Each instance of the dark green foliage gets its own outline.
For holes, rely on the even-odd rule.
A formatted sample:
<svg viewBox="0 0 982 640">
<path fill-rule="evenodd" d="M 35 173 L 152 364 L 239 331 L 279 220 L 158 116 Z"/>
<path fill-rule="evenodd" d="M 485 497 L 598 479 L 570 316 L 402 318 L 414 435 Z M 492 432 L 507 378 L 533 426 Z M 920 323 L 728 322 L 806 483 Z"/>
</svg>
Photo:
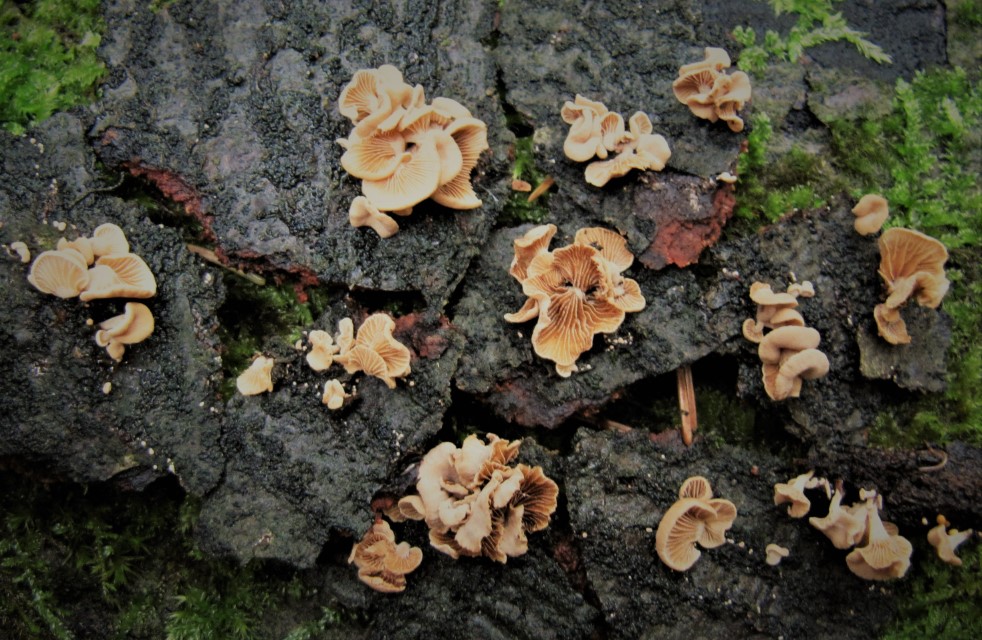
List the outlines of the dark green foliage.
<svg viewBox="0 0 982 640">
<path fill-rule="evenodd" d="M 508 201 L 504 207 L 503 223 L 510 226 L 526 223 L 543 223 L 549 214 L 546 205 L 548 194 L 544 194 L 532 202 L 528 202 L 529 193 L 512 191 Z M 535 165 L 534 156 L 534 144 L 532 136 L 517 138 L 514 147 L 514 161 L 511 178 L 525 180 L 534 187 L 541 183 L 546 177 Z"/>
<path fill-rule="evenodd" d="M 797 62 L 805 50 L 825 43 L 843 41 L 853 44 L 863 56 L 878 63 L 889 63 L 893 60 L 877 45 L 865 39 L 866 34 L 849 27 L 842 15 L 833 11 L 833 3 L 839 0 L 768 0 L 777 15 L 787 13 L 797 15 L 797 21 L 785 38 L 773 30 L 767 30 L 761 43 L 757 44 L 757 35 L 753 28 L 739 26 L 734 29 L 733 38 L 744 47 L 740 54 L 738 65 L 740 69 L 751 72 L 764 70 L 769 58 L 793 62 Z"/>
<path fill-rule="evenodd" d="M 917 565 L 917 569 L 901 588 L 907 591 L 902 599 L 898 619 L 883 636 L 885 640 L 920 640 L 926 638 L 942 638 L 946 640 L 970 640 L 982 637 L 982 548 L 976 541 L 968 541 L 958 550 L 964 564 L 960 567 L 953 567 L 942 562 L 935 556 L 932 549 L 925 549 L 925 555 Z"/>
<path fill-rule="evenodd" d="M 736 214 L 740 218 L 751 221 L 774 222 L 795 209 L 813 208 L 824 205 L 824 199 L 818 196 L 816 191 L 830 192 L 826 176 L 829 170 L 821 159 L 796 147 L 776 158 L 769 157 L 768 148 L 773 136 L 773 128 L 770 118 L 763 112 L 751 117 L 751 127 L 748 137 L 748 150 L 738 158 L 738 173 L 740 177 Z"/>
<path fill-rule="evenodd" d="M 104 25 L 101 15 L 99 0 L 37 0 L 21 3 L 4 0 L 0 9 L 0 124 L 9 131 L 19 133 L 32 124 L 44 120 L 56 111 L 94 100 L 97 83 L 105 71 L 105 66 L 96 55 Z"/>
<path fill-rule="evenodd" d="M 246 368 L 257 353 L 261 353 L 268 340 L 276 340 L 286 344 L 292 344 L 300 339 L 302 330 L 312 324 L 314 318 L 320 315 L 326 305 L 326 292 L 314 289 L 308 289 L 308 302 L 301 302 L 296 289 L 290 284 L 277 285 L 270 284 L 260 285 L 229 273 L 225 278 L 227 290 L 226 300 L 219 312 L 220 326 L 220 335 L 223 345 L 223 369 L 225 373 L 225 384 L 223 391 L 227 397 L 234 391 L 235 378 Z"/>
<path fill-rule="evenodd" d="M 110 486 L 46 485 L 5 472 L 0 474 L 5 490 L 0 498 L 0 636 L 10 640 L 65 639 L 85 637 L 170 640 L 279 638 L 289 633 L 290 640 L 307 640 L 323 636 L 320 632 L 342 621 L 335 610 L 318 604 L 315 589 L 308 586 L 303 574 L 250 565 L 243 567 L 226 561 L 201 559 L 191 537 L 199 501 L 184 497 L 174 483 L 157 483 L 141 494 L 121 494 Z M 311 608 L 321 616 L 298 626 L 297 621 L 311 616 Z"/>
</svg>

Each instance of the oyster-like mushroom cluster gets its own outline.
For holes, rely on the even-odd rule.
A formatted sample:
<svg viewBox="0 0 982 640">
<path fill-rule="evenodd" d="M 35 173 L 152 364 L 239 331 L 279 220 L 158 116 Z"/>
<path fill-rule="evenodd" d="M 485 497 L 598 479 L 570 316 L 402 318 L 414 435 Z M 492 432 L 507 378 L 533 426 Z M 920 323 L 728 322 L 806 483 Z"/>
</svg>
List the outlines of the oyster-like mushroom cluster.
<svg viewBox="0 0 982 640">
<path fill-rule="evenodd" d="M 759 343 L 758 354 L 762 362 L 762 372 L 765 391 L 772 400 L 782 400 L 800 395 L 803 380 L 810 380 L 822 377 L 828 373 L 829 363 L 827 356 L 817 349 L 821 339 L 818 331 L 805 326 L 805 320 L 797 309 L 797 296 L 809 297 L 814 292 L 812 287 L 790 285 L 787 293 L 775 293 L 769 284 L 754 281 L 750 289 L 750 297 L 757 305 L 756 319 L 747 319 L 743 325 L 743 336 L 752 342 Z M 771 329 L 766 335 L 763 329 Z"/>
<path fill-rule="evenodd" d="M 378 68 L 357 71 L 341 93 L 338 102 L 340 113 L 355 125 L 348 137 L 337 141 L 346 150 L 341 159 L 342 167 L 351 175 L 362 180 L 362 196 L 355 198 L 349 210 L 349 220 L 353 226 L 370 226 L 384 239 L 398 232 L 398 223 L 387 214 L 409 215 L 417 204 L 429 198 L 448 208 L 464 210 L 480 207 L 482 203 L 473 190 L 470 177 L 481 153 L 488 149 L 486 125 L 461 104 L 449 98 L 437 97 L 427 105 L 422 85 L 412 86 L 404 82 L 401 72 L 392 65 L 384 65 Z"/>
<path fill-rule="evenodd" d="M 365 534 L 361 540 L 354 545 L 348 559 L 349 564 L 356 564 L 359 579 L 374 590 L 385 593 L 401 593 L 406 587 L 406 575 L 413 571 L 420 565 L 423 555 L 421 549 L 411 546 L 406 542 L 396 543 L 395 536 L 387 522 L 379 519 Z"/>
<path fill-rule="evenodd" d="M 338 333 L 334 336 L 324 330 L 312 330 L 308 335 L 310 350 L 306 356 L 307 363 L 315 371 L 325 371 L 335 364 L 341 364 L 350 375 L 361 372 L 380 379 L 392 390 L 396 385 L 395 379 L 407 376 L 411 371 L 411 354 L 408 348 L 396 340 L 393 334 L 396 322 L 386 313 L 377 313 L 366 318 L 355 333 L 353 321 L 349 318 L 344 318 L 338 322 Z M 331 410 L 340 409 L 351 396 L 345 390 L 340 381 L 331 378 L 325 385 L 322 401 Z"/>
<path fill-rule="evenodd" d="M 143 259 L 129 251 L 129 244 L 122 229 L 115 224 L 105 223 L 96 228 L 91 237 L 80 237 L 71 241 L 61 237 L 56 249 L 42 252 L 33 260 L 27 279 L 38 290 L 65 299 L 77 296 L 83 302 L 99 299 L 118 298 L 146 299 L 156 295 L 157 287 L 154 275 Z M 141 303 L 127 303 L 124 313 L 100 323 L 95 339 L 98 345 L 106 348 L 109 355 L 117 362 L 121 361 L 127 345 L 135 344 L 149 337 L 154 329 L 154 319 L 148 307 Z"/>
<path fill-rule="evenodd" d="M 679 70 L 679 76 L 673 83 L 672 88 L 677 99 L 682 103 L 687 105 L 695 116 L 713 122 L 724 120 L 732 132 L 743 131 L 744 123 L 737 113 L 751 97 L 751 87 L 750 80 L 746 73 L 738 71 L 728 75 L 722 71 L 732 65 L 729 56 L 722 48 L 706 47 L 703 61 L 683 65 Z"/>
<path fill-rule="evenodd" d="M 609 111 L 602 103 L 590 100 L 577 94 L 573 102 L 567 101 L 561 109 L 561 118 L 571 126 L 563 147 L 565 155 L 576 162 L 584 162 L 597 158 L 586 167 L 585 178 L 589 184 L 602 188 L 612 178 L 624 176 L 633 169 L 662 171 L 672 153 L 664 136 L 652 133 L 653 127 L 649 118 L 645 113 L 638 111 L 629 119 L 627 129 L 623 117 L 618 113 Z"/>
<path fill-rule="evenodd" d="M 656 550 L 659 557 L 667 566 L 676 571 L 685 571 L 692 567 L 702 554 L 696 545 L 708 549 L 717 548 L 725 543 L 725 532 L 730 529 L 737 515 L 737 508 L 729 500 L 714 498 L 710 482 L 702 476 L 694 476 L 685 480 L 679 491 L 679 498 L 663 515 L 656 532 Z"/>
<path fill-rule="evenodd" d="M 400 511 L 407 519 L 426 520 L 432 546 L 456 559 L 462 556 L 484 556 L 505 564 L 508 558 L 523 555 L 528 549 L 527 534 L 546 528 L 557 505 L 558 486 L 544 474 L 542 468 L 520 464 L 509 466 L 518 453 L 521 441 L 510 442 L 489 433 L 485 442 L 475 435 L 468 436 L 459 448 L 451 442 L 441 443 L 428 452 L 420 462 L 416 487 L 418 494 L 403 497 L 399 502 Z"/>
<path fill-rule="evenodd" d="M 577 370 L 576 359 L 591 347 L 596 333 L 613 333 L 619 328 L 628 312 L 637 312 L 644 308 L 645 300 L 636 281 L 623 276 L 623 272 L 633 263 L 633 257 L 623 237 L 612 231 L 602 228 L 584 228 L 575 233 L 574 244 L 551 251 L 547 248 L 557 229 L 554 224 L 536 226 L 514 241 L 515 256 L 508 272 L 521 283 L 527 299 L 520 311 L 503 316 L 507 322 L 518 323 L 537 319 L 532 336 L 532 344 L 537 355 L 555 362 L 559 376 L 566 377 Z"/>
<path fill-rule="evenodd" d="M 920 232 L 902 228 L 891 228 L 882 234 L 878 241 L 881 258 L 879 273 L 887 288 L 888 296 L 886 301 L 875 306 L 874 315 L 880 336 L 891 344 L 909 344 L 911 339 L 899 310 L 913 297 L 919 305 L 934 309 L 939 306 L 950 285 L 945 275 L 944 265 L 948 257 L 947 249 L 941 242 Z"/>
<path fill-rule="evenodd" d="M 889 580 L 903 577 L 910 565 L 912 546 L 908 540 L 899 534 L 896 525 L 881 520 L 882 497 L 874 491 L 860 490 L 860 502 L 847 506 L 842 505 L 844 494 L 843 482 L 839 479 L 831 496 L 828 514 L 823 518 L 809 517 L 809 523 L 828 537 L 837 549 L 853 549 L 846 557 L 847 566 L 856 575 L 867 580 Z M 826 478 L 814 477 L 814 472 L 810 471 L 786 482 L 774 485 L 774 505 L 789 503 L 788 515 L 797 518 L 804 517 L 810 511 L 810 500 L 803 494 L 806 489 L 823 488 L 828 496 L 830 484 Z"/>
</svg>

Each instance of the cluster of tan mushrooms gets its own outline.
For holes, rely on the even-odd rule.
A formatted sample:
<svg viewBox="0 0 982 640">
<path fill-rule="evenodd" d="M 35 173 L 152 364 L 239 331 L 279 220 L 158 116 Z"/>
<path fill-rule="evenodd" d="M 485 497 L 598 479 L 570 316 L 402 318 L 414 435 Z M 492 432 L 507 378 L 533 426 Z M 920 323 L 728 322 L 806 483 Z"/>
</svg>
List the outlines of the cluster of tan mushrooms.
<svg viewBox="0 0 982 640">
<path fill-rule="evenodd" d="M 480 207 L 482 203 L 471 186 L 470 175 L 481 153 L 488 149 L 486 125 L 461 104 L 449 98 L 437 97 L 428 105 L 421 85 L 412 86 L 404 82 L 401 72 L 390 64 L 378 68 L 357 71 L 339 96 L 339 111 L 355 125 L 348 137 L 337 141 L 346 150 L 341 159 L 342 167 L 351 175 L 362 180 L 362 196 L 355 198 L 349 210 L 349 220 L 353 226 L 370 226 L 384 239 L 398 232 L 398 223 L 386 213 L 403 216 L 410 214 L 414 206 L 429 198 L 448 208 L 464 210 Z"/>
<path fill-rule="evenodd" d="M 509 466 L 518 453 L 521 441 L 510 442 L 488 433 L 486 444 L 476 435 L 468 436 L 459 448 L 451 442 L 441 443 L 428 452 L 420 462 L 416 487 L 418 494 L 404 496 L 398 504 L 402 517 L 414 520 L 424 520 L 429 528 L 429 538 L 432 546 L 456 559 L 462 556 L 484 556 L 501 563 L 526 553 L 528 546 L 527 534 L 546 528 L 557 505 L 558 486 L 544 474 L 542 468 L 520 464 Z"/>
<path fill-rule="evenodd" d="M 145 299 L 155 296 L 157 290 L 155 277 L 147 265 L 138 255 L 130 253 L 128 240 L 120 227 L 111 223 L 105 223 L 96 228 L 91 237 L 80 237 L 72 241 L 62 238 L 58 241 L 56 250 L 45 251 L 37 256 L 31 266 L 27 279 L 38 290 L 64 299 L 78 297 L 84 302 L 98 299 L 119 298 Z M 101 322 L 95 336 L 96 344 L 105 348 L 112 359 L 118 362 L 122 360 L 126 346 L 138 343 L 150 336 L 154 329 L 154 318 L 149 308 L 142 303 L 127 302 L 124 313 Z"/>
<path fill-rule="evenodd" d="M 394 338 L 395 323 L 391 317 L 383 313 L 377 313 L 366 318 L 355 333 L 353 322 L 349 317 L 338 322 L 339 331 L 333 338 L 328 331 L 314 330 L 309 333 L 310 350 L 306 356 L 307 363 L 315 371 L 324 371 L 336 363 L 342 365 L 349 374 L 361 372 L 380 379 L 392 390 L 396 385 L 395 379 L 409 375 L 411 355 L 409 349 Z M 249 368 L 237 378 L 237 389 L 244 395 L 254 395 L 273 390 L 271 377 L 274 360 L 264 356 L 258 356 Z M 322 401 L 331 410 L 340 409 L 351 396 L 337 379 L 331 379 L 325 385 Z"/>
<path fill-rule="evenodd" d="M 804 318 L 796 309 L 799 297 L 810 297 L 814 295 L 814 289 L 810 282 L 791 284 L 785 293 L 775 293 L 769 284 L 754 281 L 750 289 L 750 297 L 757 305 L 756 317 L 745 321 L 743 325 L 743 334 L 746 339 L 759 344 L 758 354 L 762 362 L 762 372 L 765 391 L 772 400 L 778 401 L 799 396 L 803 381 L 819 378 L 827 374 L 829 367 L 828 357 L 817 349 L 821 340 L 819 332 L 813 328 L 806 327 Z"/>
<path fill-rule="evenodd" d="M 349 556 L 348 562 L 357 566 L 359 579 L 374 590 L 385 593 L 401 593 L 406 587 L 406 575 L 415 570 L 421 563 L 423 555 L 421 549 L 411 546 L 406 542 L 396 543 L 395 536 L 389 524 L 383 520 L 379 520 L 369 530 L 360 541 L 355 544 Z"/>
<path fill-rule="evenodd" d="M 882 497 L 874 491 L 860 490 L 860 502 L 849 506 L 841 506 L 844 493 L 842 480 L 836 482 L 835 490 L 831 497 L 828 514 L 824 518 L 810 517 L 809 523 L 828 537 L 837 549 L 853 549 L 846 557 L 847 566 L 856 575 L 867 580 L 889 580 L 903 577 L 909 568 L 912 544 L 900 534 L 896 526 L 891 523 L 882 521 L 879 513 L 882 508 Z M 815 477 L 813 470 L 787 481 L 774 486 L 774 505 L 789 504 L 788 513 L 792 518 L 801 518 L 808 514 L 811 504 L 804 492 L 808 489 L 823 487 L 828 496 L 830 485 L 827 479 Z"/>
<path fill-rule="evenodd" d="M 573 102 L 566 101 L 561 111 L 562 120 L 571 126 L 564 144 L 564 152 L 567 157 L 577 162 L 585 162 L 597 157 L 598 161 L 592 162 L 586 167 L 585 176 L 588 183 L 598 187 L 604 186 L 610 179 L 625 175 L 633 169 L 662 171 L 672 153 L 664 136 L 652 133 L 653 127 L 649 117 L 640 110 L 630 117 L 626 130 L 624 119 L 619 113 L 609 111 L 604 104 L 576 95 Z M 613 158 L 608 159 L 609 154 L 615 154 Z"/>
<path fill-rule="evenodd" d="M 613 333 L 619 328 L 628 312 L 637 312 L 644 308 L 645 300 L 636 281 L 621 275 L 634 261 L 623 237 L 605 228 L 585 228 L 577 231 L 572 245 L 550 251 L 548 247 L 557 230 L 555 224 L 536 226 L 514 241 L 515 254 L 509 272 L 521 284 L 528 299 L 518 312 L 504 315 L 506 321 L 516 323 L 538 320 L 532 335 L 532 344 L 537 355 L 555 362 L 556 372 L 564 378 L 577 371 L 576 360 L 591 347 L 596 333 Z"/>
<path fill-rule="evenodd" d="M 685 571 L 692 567 L 702 554 L 696 544 L 706 549 L 718 548 L 726 542 L 725 533 L 732 525 L 737 515 L 737 510 L 734 504 L 728 500 L 713 497 L 710 481 L 701 476 L 694 476 L 685 480 L 679 491 L 679 498 L 663 515 L 656 532 L 656 551 L 662 562 L 672 569 L 678 571 Z"/>
<path fill-rule="evenodd" d="M 744 123 L 737 113 L 751 97 L 751 86 L 749 78 L 746 73 L 739 71 L 729 74 L 723 73 L 723 69 L 730 67 L 731 61 L 726 51 L 720 48 L 706 47 L 704 56 L 705 60 L 681 66 L 679 76 L 673 83 L 673 91 L 677 99 L 688 106 L 695 116 L 713 122 L 724 120 L 732 132 L 743 131 Z"/>
</svg>

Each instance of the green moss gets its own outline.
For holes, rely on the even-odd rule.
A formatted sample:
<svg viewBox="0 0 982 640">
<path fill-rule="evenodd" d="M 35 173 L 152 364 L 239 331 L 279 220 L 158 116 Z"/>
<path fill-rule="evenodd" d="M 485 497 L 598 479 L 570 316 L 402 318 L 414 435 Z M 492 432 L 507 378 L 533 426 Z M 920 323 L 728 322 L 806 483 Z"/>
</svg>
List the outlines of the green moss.
<svg viewBox="0 0 982 640">
<path fill-rule="evenodd" d="M 45 119 L 57 111 L 95 99 L 97 83 L 105 72 L 105 66 L 96 55 L 104 28 L 99 0 L 39 0 L 23 3 L 4 0 L 0 9 L 0 124 L 10 132 L 21 133 L 27 127 Z"/>
<path fill-rule="evenodd" d="M 512 226 L 527 223 L 543 223 L 548 217 L 548 209 L 546 205 L 548 198 L 548 194 L 544 194 L 532 202 L 528 202 L 528 193 L 512 191 L 504 208 L 502 223 L 508 226 Z M 534 158 L 534 147 L 533 136 L 517 137 L 513 150 L 514 160 L 512 170 L 512 178 L 518 180 L 524 180 L 534 187 L 541 183 L 546 177 L 536 166 Z"/>
<path fill-rule="evenodd" d="M 259 285 L 232 274 L 226 274 L 225 279 L 227 293 L 225 302 L 218 313 L 220 324 L 219 334 L 223 345 L 223 369 L 225 376 L 222 391 L 226 398 L 234 392 L 236 377 L 250 364 L 254 355 L 261 352 L 271 341 L 291 345 L 301 338 L 303 330 L 311 325 L 314 318 L 321 314 L 327 303 L 326 291 L 315 289 L 307 289 L 308 302 L 301 302 L 293 284 L 271 285 Z"/>
<path fill-rule="evenodd" d="M 774 222 L 795 209 L 813 208 L 824 205 L 825 201 L 817 192 L 831 192 L 831 169 L 824 160 L 797 147 L 785 153 L 777 154 L 769 152 L 773 136 L 773 126 L 769 117 L 762 112 L 751 117 L 751 127 L 748 137 L 748 150 L 738 158 L 738 173 L 740 177 L 737 193 L 736 215 L 741 219 L 753 222 Z"/>
<path fill-rule="evenodd" d="M 982 617 L 979 613 L 982 609 L 982 545 L 968 541 L 959 552 L 964 564 L 960 567 L 953 567 L 942 562 L 932 553 L 925 553 L 922 561 L 918 563 L 910 578 L 900 584 L 900 613 L 897 619 L 884 635 L 884 640 L 920 640 L 924 638 L 943 638 L 947 640 L 967 640 L 982 637 Z"/>
<path fill-rule="evenodd" d="M 170 640 L 279 638 L 304 639 L 321 637 L 324 630 L 342 622 L 341 615 L 317 597 L 318 578 L 261 565 L 240 566 L 229 561 L 201 559 L 191 536 L 199 502 L 183 496 L 174 483 L 157 483 L 140 494 L 121 494 L 109 486 L 45 485 L 4 472 L 0 476 L 5 491 L 0 495 L 0 616 L 4 637 L 13 640 L 89 637 L 116 639 L 166 638 Z M 313 619 L 298 627 L 298 620 Z"/>
<path fill-rule="evenodd" d="M 866 34 L 849 27 L 842 15 L 833 11 L 834 3 L 841 0 L 768 0 L 777 15 L 788 13 L 796 16 L 796 23 L 785 37 L 771 29 L 766 32 L 762 41 L 758 45 L 756 32 L 752 28 L 739 26 L 735 28 L 732 35 L 737 42 L 744 47 L 740 54 L 738 65 L 743 71 L 758 72 L 766 68 L 768 60 L 773 58 L 797 63 L 806 49 L 827 43 L 844 41 L 853 44 L 864 57 L 882 64 L 892 62 L 892 58 L 877 45 L 865 39 Z"/>
<path fill-rule="evenodd" d="M 755 410 L 750 406 L 745 404 L 731 394 L 712 388 L 702 388 L 696 387 L 696 400 L 699 426 L 698 433 L 710 443 L 718 447 L 724 444 L 739 446 L 752 446 L 760 440 L 755 428 Z"/>
</svg>

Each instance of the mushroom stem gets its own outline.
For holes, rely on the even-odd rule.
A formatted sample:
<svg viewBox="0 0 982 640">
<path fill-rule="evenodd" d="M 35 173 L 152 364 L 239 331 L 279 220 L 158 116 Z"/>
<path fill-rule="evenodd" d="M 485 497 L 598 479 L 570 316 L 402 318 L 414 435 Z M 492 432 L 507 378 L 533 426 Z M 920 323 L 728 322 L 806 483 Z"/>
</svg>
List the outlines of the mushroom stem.
<svg viewBox="0 0 982 640">
<path fill-rule="evenodd" d="M 697 411 L 692 373 L 690 365 L 684 365 L 677 370 L 678 393 L 681 418 L 681 430 L 683 442 L 688 446 L 692 445 L 693 435 L 697 428 Z"/>
<path fill-rule="evenodd" d="M 547 176 L 534 190 L 532 190 L 527 199 L 529 203 L 533 202 L 546 192 L 550 188 L 556 183 L 551 176 Z"/>
</svg>

